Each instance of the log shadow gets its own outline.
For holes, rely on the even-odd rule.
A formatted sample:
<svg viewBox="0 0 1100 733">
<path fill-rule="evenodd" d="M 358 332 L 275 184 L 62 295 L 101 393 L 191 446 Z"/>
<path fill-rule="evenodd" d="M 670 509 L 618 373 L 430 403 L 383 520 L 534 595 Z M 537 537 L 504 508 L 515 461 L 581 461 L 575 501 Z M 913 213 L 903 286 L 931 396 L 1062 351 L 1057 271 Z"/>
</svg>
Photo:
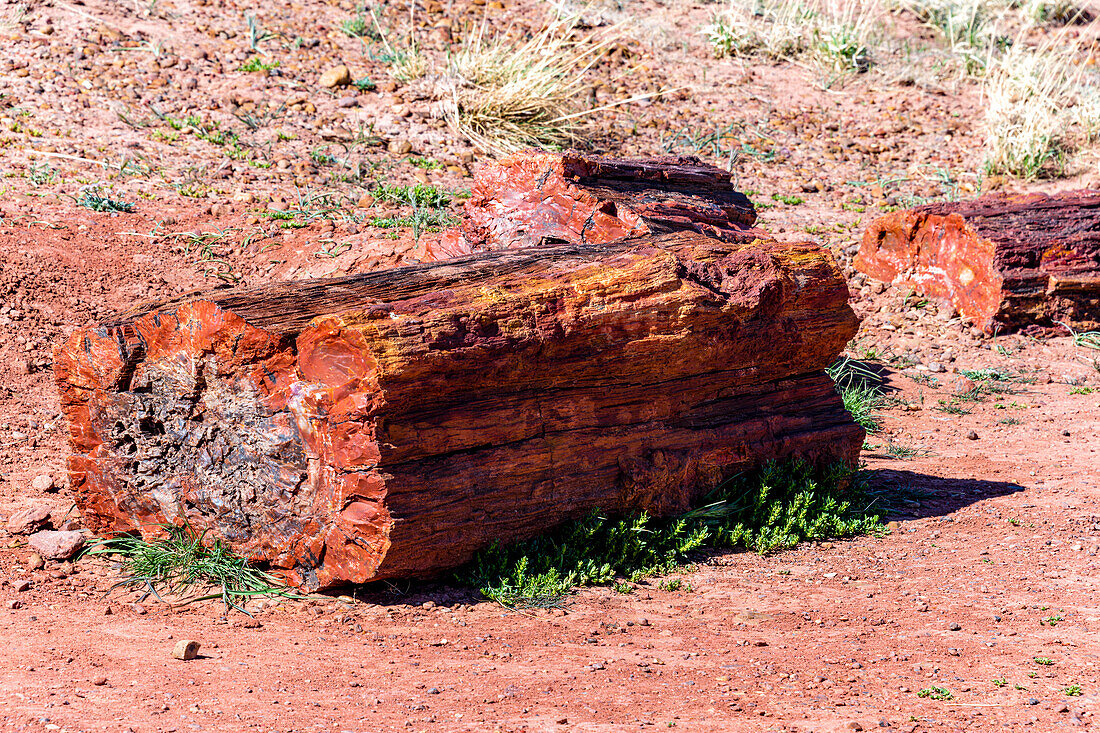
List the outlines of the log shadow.
<svg viewBox="0 0 1100 733">
<path fill-rule="evenodd" d="M 878 510 L 883 512 L 887 520 L 909 520 L 944 516 L 982 500 L 1009 495 L 1025 490 L 1024 486 L 1015 483 L 980 479 L 945 478 L 906 470 L 880 468 L 867 471 L 867 493 L 872 501 L 868 508 L 872 511 Z"/>
</svg>

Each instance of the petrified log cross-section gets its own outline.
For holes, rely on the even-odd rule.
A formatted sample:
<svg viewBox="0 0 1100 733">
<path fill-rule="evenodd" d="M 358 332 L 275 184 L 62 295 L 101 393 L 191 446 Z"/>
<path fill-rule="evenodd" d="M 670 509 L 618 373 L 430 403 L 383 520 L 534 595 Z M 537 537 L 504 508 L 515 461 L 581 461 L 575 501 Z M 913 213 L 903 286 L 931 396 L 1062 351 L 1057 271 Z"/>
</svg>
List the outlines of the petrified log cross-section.
<svg viewBox="0 0 1100 733">
<path fill-rule="evenodd" d="M 611 240 L 513 249 L 490 246 L 465 257 L 336 279 L 299 281 L 161 303 L 76 333 L 56 354 L 55 370 L 75 449 L 70 465 L 71 485 L 88 525 L 97 531 L 158 531 L 154 523 L 186 521 L 223 539 L 236 553 L 262 561 L 308 590 L 389 577 L 429 574 L 458 565 L 490 541 L 521 539 L 593 510 L 679 513 L 732 473 L 771 458 L 796 456 L 815 461 L 856 461 L 863 438 L 823 371 L 857 329 L 844 282 L 830 256 L 814 245 L 714 236 L 684 226 L 678 231 Z"/>
<path fill-rule="evenodd" d="M 1032 325 L 1049 327 L 1060 321 L 1082 330 L 1100 329 L 1100 191 L 1077 191 L 1059 194 L 991 195 L 971 201 L 931 204 L 887 215 L 874 222 L 865 235 L 854 264 L 857 269 L 876 279 L 915 289 L 925 295 L 949 300 L 957 310 L 987 332 L 1020 328 Z"/>
</svg>

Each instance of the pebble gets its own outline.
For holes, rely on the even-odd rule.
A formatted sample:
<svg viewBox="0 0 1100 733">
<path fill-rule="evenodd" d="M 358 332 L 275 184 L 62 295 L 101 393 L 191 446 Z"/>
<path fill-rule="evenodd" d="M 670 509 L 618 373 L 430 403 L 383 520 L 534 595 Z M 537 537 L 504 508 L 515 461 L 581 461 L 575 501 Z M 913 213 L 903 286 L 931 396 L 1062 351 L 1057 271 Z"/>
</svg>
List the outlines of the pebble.
<svg viewBox="0 0 1100 733">
<path fill-rule="evenodd" d="M 38 570 L 44 568 L 45 564 L 44 558 L 39 553 L 32 553 L 28 558 L 27 563 L 28 567 L 33 570 Z"/>
<path fill-rule="evenodd" d="M 352 79 L 350 71 L 346 65 L 339 65 L 330 68 L 321 74 L 319 79 L 319 83 L 322 87 L 329 88 L 351 85 Z"/>
<path fill-rule="evenodd" d="M 34 490 L 44 493 L 54 491 L 56 488 L 53 477 L 48 474 L 39 474 L 32 479 L 31 486 Z"/>
<path fill-rule="evenodd" d="M 979 437 L 976 431 L 970 430 L 966 436 L 968 440 L 978 440 Z"/>
<path fill-rule="evenodd" d="M 358 98 L 354 96 L 346 96 L 339 99 L 338 104 L 338 108 L 353 108 L 359 106 Z"/>
<path fill-rule="evenodd" d="M 407 140 L 400 139 L 398 140 L 392 140 L 388 145 L 388 150 L 391 154 L 402 155 L 409 153 L 412 149 L 411 143 Z"/>
<path fill-rule="evenodd" d="M 95 686 L 103 686 L 107 684 L 107 678 L 104 676 L 98 676 L 92 679 L 92 684 Z"/>
<path fill-rule="evenodd" d="M 51 508 L 45 505 L 39 504 L 17 512 L 10 517 L 7 526 L 8 532 L 12 534 L 30 534 L 38 530 L 51 526 L 50 514 Z"/>
<path fill-rule="evenodd" d="M 195 659 L 198 655 L 201 644 L 197 641 L 184 639 L 177 642 L 173 648 L 172 653 L 172 657 L 176 659 L 187 661 Z"/>
<path fill-rule="evenodd" d="M 38 552 L 42 557 L 52 560 L 68 560 L 75 556 L 84 546 L 83 535 L 77 531 L 40 531 L 30 536 L 28 543 L 30 547 Z"/>
<path fill-rule="evenodd" d="M 929 372 L 936 373 L 943 373 L 947 370 L 942 363 L 936 362 L 930 362 L 928 365 Z"/>
<path fill-rule="evenodd" d="M 956 622 L 949 623 L 947 628 L 952 631 L 957 631 L 961 630 L 961 625 Z"/>
<path fill-rule="evenodd" d="M 17 592 L 23 592 L 27 591 L 31 589 L 33 585 L 30 580 L 23 579 L 12 582 L 13 589 Z"/>
</svg>

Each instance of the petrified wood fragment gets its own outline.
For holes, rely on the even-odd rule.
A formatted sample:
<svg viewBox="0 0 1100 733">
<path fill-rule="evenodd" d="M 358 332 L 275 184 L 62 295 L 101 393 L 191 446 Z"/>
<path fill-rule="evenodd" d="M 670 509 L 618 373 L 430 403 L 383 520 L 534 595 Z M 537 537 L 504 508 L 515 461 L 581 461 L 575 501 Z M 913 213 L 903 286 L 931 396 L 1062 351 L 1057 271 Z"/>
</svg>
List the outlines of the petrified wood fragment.
<svg viewBox="0 0 1100 733">
<path fill-rule="evenodd" d="M 1075 191 L 1059 194 L 991 195 L 970 201 L 932 204 L 890 214 L 875 221 L 866 233 L 854 264 L 857 269 L 876 279 L 911 288 L 927 296 L 949 300 L 957 310 L 987 332 L 1032 326 L 1051 326 L 1060 321 L 1082 330 L 1100 329 L 1100 191 Z"/>
<path fill-rule="evenodd" d="M 471 198 L 466 204 L 463 224 L 434 239 L 424 239 L 420 261 L 436 261 L 475 252 L 559 243 L 602 244 L 631 237 L 680 231 L 697 231 L 725 241 L 748 241 L 769 236 L 752 228 L 757 216 L 750 200 L 733 188 L 729 173 L 691 157 L 628 159 L 603 158 L 570 151 L 563 154 L 525 152 L 479 166 Z"/>
<path fill-rule="evenodd" d="M 308 590 L 389 577 L 428 574 L 457 565 L 490 541 L 524 538 L 589 510 L 679 512 L 732 473 L 769 458 L 797 455 L 812 460 L 855 462 L 863 439 L 823 371 L 856 331 L 845 284 L 830 256 L 812 245 L 728 241 L 684 231 L 596 245 L 563 245 L 481 253 L 453 260 L 335 279 L 300 281 L 163 303 L 75 333 L 55 355 L 56 376 L 72 435 L 71 485 L 86 522 L 97 532 L 158 532 L 155 522 L 185 522 L 223 538 L 235 552 L 268 564 Z"/>
</svg>

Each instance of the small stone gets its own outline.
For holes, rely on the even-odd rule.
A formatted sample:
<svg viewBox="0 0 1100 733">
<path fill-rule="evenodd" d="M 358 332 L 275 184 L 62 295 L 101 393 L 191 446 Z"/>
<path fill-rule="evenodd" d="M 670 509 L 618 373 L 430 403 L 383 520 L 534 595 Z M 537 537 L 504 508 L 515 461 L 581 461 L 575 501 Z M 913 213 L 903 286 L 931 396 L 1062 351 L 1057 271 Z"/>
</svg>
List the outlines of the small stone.
<svg viewBox="0 0 1100 733">
<path fill-rule="evenodd" d="M 972 430 L 967 433 L 966 438 L 969 440 L 978 440 L 979 436 L 976 432 Z"/>
<path fill-rule="evenodd" d="M 33 553 L 28 557 L 27 564 L 31 570 L 39 570 L 45 567 L 45 563 L 44 559 L 39 553 Z"/>
<path fill-rule="evenodd" d="M 1039 704 L 1039 700 L 1035 698 L 1029 698 L 1026 702 L 1027 705 L 1037 705 Z"/>
<path fill-rule="evenodd" d="M 142 615 L 146 614 L 146 610 L 144 606 L 138 603 L 133 603 L 135 604 L 131 604 L 131 608 L 136 615 Z"/>
<path fill-rule="evenodd" d="M 73 558 L 84 546 L 83 534 L 76 531 L 41 531 L 32 535 L 28 542 L 31 548 L 35 550 L 46 559 L 55 560 L 67 560 Z"/>
<path fill-rule="evenodd" d="M 357 202 L 357 207 L 362 208 L 370 208 L 374 206 L 376 201 L 374 197 L 368 194 L 365 194 L 359 198 Z"/>
<path fill-rule="evenodd" d="M 1055 712 L 1061 713 L 1065 713 L 1069 712 L 1069 706 L 1063 703 L 1055 709 Z"/>
<path fill-rule="evenodd" d="M 198 655 L 201 644 L 197 641 L 184 639 L 177 642 L 173 648 L 172 653 L 172 657 L 181 660 L 187 661 L 195 659 Z"/>
<path fill-rule="evenodd" d="M 95 686 L 103 686 L 107 684 L 107 678 L 104 676 L 97 676 L 92 679 L 92 684 Z"/>
<path fill-rule="evenodd" d="M 847 724 L 847 729 L 854 731 L 863 731 L 864 729 L 861 723 L 856 721 L 852 721 Z"/>
<path fill-rule="evenodd" d="M 33 585 L 30 580 L 23 579 L 12 582 L 13 589 L 17 592 L 23 592 L 27 591 L 31 589 Z"/>
<path fill-rule="evenodd" d="M 952 631 L 957 631 L 961 630 L 961 625 L 956 622 L 950 622 L 947 628 Z"/>
<path fill-rule="evenodd" d="M 350 85 L 352 82 L 352 77 L 350 71 L 346 65 L 339 65 L 330 68 L 320 75 L 319 84 L 326 88 L 333 88 Z"/>
<path fill-rule="evenodd" d="M 388 150 L 391 154 L 402 155 L 409 153 L 413 149 L 411 144 L 408 140 L 401 139 L 397 140 L 392 140 L 388 145 Z"/>
<path fill-rule="evenodd" d="M 929 371 L 933 373 L 944 373 L 946 370 L 943 364 L 936 362 L 929 362 L 928 367 Z"/>
<path fill-rule="evenodd" d="M 31 482 L 31 486 L 34 490 L 45 493 L 54 491 L 56 489 L 53 477 L 48 474 L 41 474 L 34 477 Z"/>
<path fill-rule="evenodd" d="M 359 104 L 358 98 L 354 96 L 346 96 L 339 99 L 337 104 L 339 108 L 353 108 L 358 106 Z"/>
<path fill-rule="evenodd" d="M 7 526 L 8 532 L 12 534 L 30 534 L 34 532 L 51 526 L 50 512 L 51 508 L 45 505 L 39 504 L 17 512 L 10 517 Z"/>
<path fill-rule="evenodd" d="M 753 645 L 757 647 L 766 647 L 769 645 L 767 641 L 763 640 L 757 640 L 753 642 Z"/>
<path fill-rule="evenodd" d="M 23 607 L 23 603 L 18 600 L 10 600 L 6 602 L 6 607 L 12 610 L 16 610 Z"/>
</svg>

